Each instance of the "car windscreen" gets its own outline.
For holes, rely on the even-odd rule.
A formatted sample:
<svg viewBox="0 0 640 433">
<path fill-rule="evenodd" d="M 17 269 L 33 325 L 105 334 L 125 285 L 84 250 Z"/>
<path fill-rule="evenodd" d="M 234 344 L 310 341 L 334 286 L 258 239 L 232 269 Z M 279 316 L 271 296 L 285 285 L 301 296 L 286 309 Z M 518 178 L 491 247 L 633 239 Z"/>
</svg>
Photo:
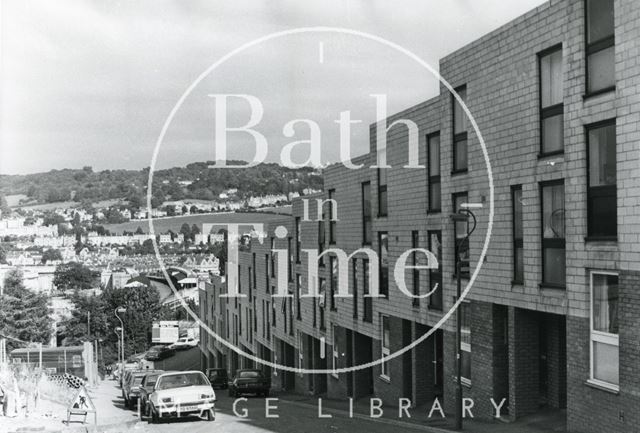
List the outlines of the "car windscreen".
<svg viewBox="0 0 640 433">
<path fill-rule="evenodd" d="M 257 371 L 240 371 L 238 375 L 239 378 L 257 378 L 261 377 L 261 373 Z"/>
<path fill-rule="evenodd" d="M 144 377 L 145 376 L 136 376 L 133 381 L 133 385 L 136 386 L 141 384 Z"/>
<path fill-rule="evenodd" d="M 162 390 L 182 387 L 208 385 L 207 381 L 205 377 L 202 373 L 186 373 L 184 374 L 179 374 L 167 376 L 162 377 L 158 379 L 157 385 L 157 389 Z"/>
<path fill-rule="evenodd" d="M 148 375 L 146 378 L 145 382 L 145 386 L 155 386 L 155 382 L 156 383 L 159 376 L 160 375 Z"/>
</svg>

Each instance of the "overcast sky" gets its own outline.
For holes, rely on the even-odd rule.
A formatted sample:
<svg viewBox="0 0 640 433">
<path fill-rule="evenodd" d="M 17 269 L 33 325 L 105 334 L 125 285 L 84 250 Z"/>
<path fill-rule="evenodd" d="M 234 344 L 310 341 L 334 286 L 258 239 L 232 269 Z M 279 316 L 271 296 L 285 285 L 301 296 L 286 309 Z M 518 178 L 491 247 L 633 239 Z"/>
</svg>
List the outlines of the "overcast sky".
<svg viewBox="0 0 640 433">
<path fill-rule="evenodd" d="M 300 27 L 320 26 L 343 27 L 374 34 L 408 48 L 436 68 L 440 58 L 544 2 L 540 0 L 439 0 L 383 1 L 361 0 L 283 1 L 138 0 L 124 1 L 87 0 L 0 0 L 1 66 L 0 135 L 0 174 L 35 172 L 90 165 L 96 170 L 120 168 L 141 168 L 149 165 L 156 140 L 171 109 L 192 81 L 222 56 L 245 43 L 273 32 Z M 437 95 L 437 80 L 409 59 L 372 41 L 347 35 L 315 33 L 277 38 L 243 51 L 208 76 L 189 97 L 171 125 L 161 151 L 158 166 L 167 167 L 214 158 L 214 104 L 210 94 L 240 93 L 258 96 L 264 108 L 264 116 L 257 128 L 269 141 L 269 160 L 276 160 L 283 144 L 308 137 L 308 128 L 300 125 L 292 138 L 283 137 L 282 128 L 287 121 L 298 118 L 312 119 L 322 127 L 323 161 L 336 160 L 338 132 L 335 122 L 340 111 L 350 110 L 354 118 L 364 121 L 353 129 L 352 154 L 363 154 L 368 147 L 367 126 L 376 117 L 371 93 L 388 94 L 389 114 Z M 230 136 L 229 158 L 252 159 L 254 150 L 247 136 Z M 248 105 L 237 103 L 229 108 L 229 125 L 240 125 L 248 121 Z"/>
</svg>

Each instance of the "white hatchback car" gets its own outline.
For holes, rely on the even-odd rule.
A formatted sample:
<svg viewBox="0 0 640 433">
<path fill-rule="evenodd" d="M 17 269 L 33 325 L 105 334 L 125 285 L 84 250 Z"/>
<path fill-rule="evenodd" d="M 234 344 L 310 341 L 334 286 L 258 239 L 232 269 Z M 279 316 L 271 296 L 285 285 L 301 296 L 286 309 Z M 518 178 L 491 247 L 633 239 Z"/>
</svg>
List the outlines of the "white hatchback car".
<svg viewBox="0 0 640 433">
<path fill-rule="evenodd" d="M 170 349 L 179 350 L 187 349 L 197 347 L 198 343 L 198 340 L 194 338 L 190 337 L 184 337 L 179 339 L 174 343 L 170 345 L 169 346 Z"/>
<path fill-rule="evenodd" d="M 151 418 L 151 423 L 156 423 L 163 419 L 196 416 L 209 421 L 215 421 L 215 407 L 216 395 L 207 377 L 201 371 L 185 371 L 179 372 L 165 373 L 159 376 L 149 399 L 147 416 Z"/>
</svg>

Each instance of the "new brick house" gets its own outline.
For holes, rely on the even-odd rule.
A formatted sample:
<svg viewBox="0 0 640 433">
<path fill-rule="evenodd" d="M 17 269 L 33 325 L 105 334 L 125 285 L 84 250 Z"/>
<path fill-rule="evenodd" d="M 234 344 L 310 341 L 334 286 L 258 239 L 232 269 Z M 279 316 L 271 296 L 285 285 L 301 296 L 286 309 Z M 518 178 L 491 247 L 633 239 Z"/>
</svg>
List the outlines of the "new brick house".
<svg viewBox="0 0 640 433">
<path fill-rule="evenodd" d="M 247 352 L 280 364 L 313 369 L 340 368 L 367 363 L 398 351 L 426 333 L 432 334 L 414 349 L 374 367 L 341 374 L 305 375 L 268 369 L 277 387 L 338 398 L 375 396 L 394 406 L 400 398 L 410 398 L 413 405 L 427 404 L 438 396 L 449 414 L 454 412 L 456 339 L 455 318 L 460 314 L 463 394 L 474 399 L 473 415 L 484 419 L 496 416 L 491 400 L 505 400 L 501 416 L 513 420 L 546 408 L 566 410 L 568 432 L 631 431 L 640 423 L 640 309 L 640 75 L 640 3 L 633 0 L 552 0 L 440 60 L 440 72 L 468 107 L 484 139 L 493 177 L 494 211 L 490 243 L 473 286 L 458 310 L 437 327 L 456 300 L 457 269 L 464 288 L 477 267 L 489 228 L 490 192 L 488 172 L 479 138 L 459 103 L 444 85 L 436 97 L 387 118 L 387 126 L 400 119 L 412 120 L 419 130 L 419 168 L 407 168 L 409 129 L 400 123 L 387 130 L 386 159 L 391 168 L 370 168 L 376 164 L 376 126 L 370 128 L 370 152 L 352 161 L 365 167 L 354 171 L 338 163 L 324 170 L 324 193 L 293 200 L 292 215 L 268 218 L 264 243 L 254 242 L 239 255 L 240 290 L 249 297 L 226 301 L 227 310 L 211 320 L 226 322 L 226 338 Z M 339 268 L 335 253 L 323 257 L 315 274 L 303 249 L 339 248 L 349 254 L 365 246 L 375 250 L 381 298 L 364 297 L 371 279 L 372 257 L 360 251 L 348 264 L 349 297 L 337 297 Z M 415 294 L 434 293 L 420 301 L 402 293 L 394 276 L 394 264 L 411 248 L 428 248 L 438 259 L 438 268 L 404 271 L 406 287 Z M 290 276 L 285 283 L 292 298 L 274 298 L 280 269 L 273 249 L 280 249 Z M 222 359 L 203 349 L 207 365 L 254 365 L 231 351 Z M 470 223 L 450 219 L 471 202 L 478 225 L 467 240 Z M 406 264 L 424 264 L 424 256 L 411 253 Z M 302 297 L 313 286 L 323 298 Z M 277 226 L 287 227 L 286 238 L 275 236 Z M 335 206 L 338 221 L 330 220 Z"/>
</svg>

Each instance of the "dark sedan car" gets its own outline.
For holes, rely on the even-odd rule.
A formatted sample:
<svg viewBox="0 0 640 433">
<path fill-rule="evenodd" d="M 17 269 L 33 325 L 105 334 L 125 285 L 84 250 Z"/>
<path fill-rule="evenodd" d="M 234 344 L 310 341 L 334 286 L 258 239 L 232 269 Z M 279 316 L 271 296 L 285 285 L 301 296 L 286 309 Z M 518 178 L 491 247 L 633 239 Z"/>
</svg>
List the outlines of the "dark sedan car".
<svg viewBox="0 0 640 433">
<path fill-rule="evenodd" d="M 149 396 L 153 391 L 155 385 L 159 376 L 167 371 L 160 370 L 154 370 L 154 371 L 147 373 L 142 380 L 139 389 L 139 395 L 141 411 L 143 414 L 147 414 L 149 409 L 148 404 L 148 400 Z"/>
<path fill-rule="evenodd" d="M 209 368 L 206 370 L 206 374 L 212 386 L 212 387 L 226 389 L 228 385 L 229 380 L 227 370 L 220 368 Z"/>
<path fill-rule="evenodd" d="M 271 383 L 270 378 L 265 376 L 261 370 L 253 369 L 240 369 L 242 370 L 237 370 L 234 379 L 229 384 L 229 396 L 234 397 L 244 394 L 254 394 L 268 397 L 269 395 Z"/>
<path fill-rule="evenodd" d="M 151 370 L 147 369 L 143 370 L 133 371 L 128 375 L 127 380 L 124 384 L 122 390 L 125 406 L 131 409 L 135 409 L 139 396 L 140 398 L 141 386 L 143 380 L 146 376 L 157 371 L 158 370 Z"/>
<path fill-rule="evenodd" d="M 158 345 L 159 346 L 154 346 L 150 348 L 144 358 L 151 361 L 161 360 L 169 357 L 175 354 L 175 350 L 170 348 L 166 346 L 162 346 Z"/>
</svg>

